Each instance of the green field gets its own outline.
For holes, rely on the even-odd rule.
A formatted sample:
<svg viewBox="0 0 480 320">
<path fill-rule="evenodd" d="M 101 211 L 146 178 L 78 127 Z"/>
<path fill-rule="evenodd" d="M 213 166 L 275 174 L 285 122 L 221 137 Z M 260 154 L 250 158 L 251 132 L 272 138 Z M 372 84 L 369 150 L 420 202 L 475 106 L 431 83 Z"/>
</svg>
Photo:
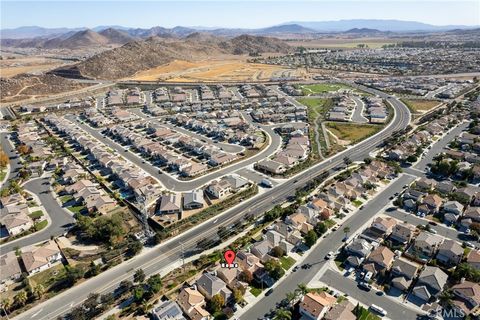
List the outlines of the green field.
<svg viewBox="0 0 480 320">
<path fill-rule="evenodd" d="M 38 219 L 43 216 L 43 214 L 42 210 L 37 210 L 30 214 L 29 215 L 30 218 L 36 220 L 34 219 Z"/>
<path fill-rule="evenodd" d="M 48 225 L 48 221 L 46 220 L 44 220 L 35 224 L 35 228 L 38 232 L 39 231 L 43 229 Z"/>
<path fill-rule="evenodd" d="M 362 307 L 358 307 L 360 308 L 360 314 L 359 316 L 356 310 L 354 310 L 354 314 L 356 314 L 358 320 L 380 320 L 381 318 L 368 310 Z"/>
<path fill-rule="evenodd" d="M 325 83 L 319 83 L 321 84 L 300 85 L 299 87 L 302 91 L 304 95 L 317 94 L 337 91 L 341 89 L 354 89 L 351 87 L 343 84 L 331 83 L 333 84 Z"/>
<path fill-rule="evenodd" d="M 259 294 L 263 291 L 259 288 L 256 288 L 254 287 L 250 289 L 250 293 L 256 297 L 259 295 L 261 295 Z"/>
<path fill-rule="evenodd" d="M 289 269 L 295 264 L 296 260 L 291 257 L 287 256 L 285 256 L 280 258 L 280 262 L 283 268 L 283 269 L 287 270 Z"/>
</svg>

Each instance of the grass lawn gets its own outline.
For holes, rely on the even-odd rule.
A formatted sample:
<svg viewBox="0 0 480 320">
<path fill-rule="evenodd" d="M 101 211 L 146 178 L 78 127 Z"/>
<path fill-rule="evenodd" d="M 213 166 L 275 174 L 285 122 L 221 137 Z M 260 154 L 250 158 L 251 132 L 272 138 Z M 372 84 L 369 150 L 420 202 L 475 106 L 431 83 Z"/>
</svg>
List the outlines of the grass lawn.
<svg viewBox="0 0 480 320">
<path fill-rule="evenodd" d="M 413 99 L 402 99 L 403 102 L 410 108 L 412 112 L 425 112 L 430 110 L 440 104 L 440 102 L 438 101 L 433 100 Z"/>
<path fill-rule="evenodd" d="M 65 196 L 61 196 L 60 199 L 62 203 L 66 203 L 72 200 L 73 198 L 73 196 L 71 195 L 63 195 Z"/>
<path fill-rule="evenodd" d="M 37 210 L 32 213 L 30 214 L 29 215 L 30 218 L 36 220 L 34 219 L 38 219 L 43 216 L 43 212 L 41 210 Z"/>
<path fill-rule="evenodd" d="M 85 209 L 85 207 L 81 205 L 79 206 L 73 206 L 67 207 L 67 209 L 74 213 L 78 213 L 84 209 Z"/>
<path fill-rule="evenodd" d="M 283 269 L 287 270 L 289 269 L 295 264 L 296 260 L 291 257 L 287 256 L 285 256 L 280 258 L 280 262 L 283 268 Z"/>
<path fill-rule="evenodd" d="M 48 221 L 47 220 L 43 220 L 43 221 L 36 223 L 35 224 L 35 228 L 38 232 L 39 231 L 43 229 L 48 225 Z"/>
<path fill-rule="evenodd" d="M 329 228 L 331 228 L 336 225 L 336 222 L 332 220 L 329 219 L 324 221 L 325 225 Z"/>
<path fill-rule="evenodd" d="M 352 202 L 354 206 L 358 208 L 359 207 L 364 203 L 360 200 L 356 199 L 357 200 L 353 200 Z"/>
<path fill-rule="evenodd" d="M 54 284 L 56 278 L 58 278 L 66 271 L 62 263 L 56 265 L 51 268 L 34 275 L 30 277 L 30 280 L 33 286 L 40 284 L 42 284 L 43 285 L 45 289 L 47 289 L 53 284 Z"/>
<path fill-rule="evenodd" d="M 360 307 L 360 316 L 356 319 L 361 320 L 380 320 L 381 318 L 376 315 L 372 313 L 368 310 L 362 307 Z M 356 314 L 355 311 L 354 314 Z"/>
<path fill-rule="evenodd" d="M 330 131 L 338 138 L 342 140 L 347 140 L 352 143 L 356 143 L 380 131 L 383 127 L 382 125 L 366 124 L 343 123 L 339 123 L 327 122 L 326 125 L 329 131 Z"/>
<path fill-rule="evenodd" d="M 259 295 L 261 295 L 259 294 L 263 291 L 259 288 L 253 287 L 250 289 L 250 293 L 256 297 Z"/>
<path fill-rule="evenodd" d="M 352 89 L 352 88 L 348 86 L 343 84 L 331 83 L 319 83 L 321 84 L 301 85 L 300 87 L 304 95 L 321 93 L 337 91 L 341 89 Z"/>
<path fill-rule="evenodd" d="M 3 180 L 5 177 L 7 173 L 7 171 L 3 169 L 1 169 L 0 172 L 0 181 L 4 181 Z"/>
</svg>

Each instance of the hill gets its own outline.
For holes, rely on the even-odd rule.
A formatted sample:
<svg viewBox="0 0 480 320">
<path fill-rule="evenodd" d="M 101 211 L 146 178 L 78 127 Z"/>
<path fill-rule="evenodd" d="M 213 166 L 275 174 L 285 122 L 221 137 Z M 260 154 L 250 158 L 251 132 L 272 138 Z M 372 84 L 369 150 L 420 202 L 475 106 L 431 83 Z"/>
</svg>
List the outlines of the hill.
<svg viewBox="0 0 480 320">
<path fill-rule="evenodd" d="M 244 35 L 229 39 L 196 33 L 184 39 L 165 39 L 157 37 L 153 37 L 143 40 L 130 42 L 120 47 L 100 53 L 71 67 L 54 70 L 53 74 L 78 76 L 100 79 L 117 79 L 130 76 L 140 71 L 156 67 L 178 59 L 189 61 L 204 58 L 210 58 L 215 55 L 256 53 L 273 52 L 289 53 L 294 49 L 281 40 L 265 37 L 259 37 Z"/>
<path fill-rule="evenodd" d="M 133 41 L 135 38 L 129 35 L 127 32 L 112 28 L 107 28 L 97 33 L 108 39 L 108 43 L 115 44 L 124 44 L 128 42 Z"/>
</svg>

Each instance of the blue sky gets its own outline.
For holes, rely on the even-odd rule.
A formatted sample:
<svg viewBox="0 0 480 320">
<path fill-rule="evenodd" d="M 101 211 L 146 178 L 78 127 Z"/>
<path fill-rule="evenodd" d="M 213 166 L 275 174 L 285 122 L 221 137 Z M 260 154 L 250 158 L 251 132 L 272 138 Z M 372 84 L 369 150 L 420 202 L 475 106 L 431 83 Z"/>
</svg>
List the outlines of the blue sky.
<svg viewBox="0 0 480 320">
<path fill-rule="evenodd" d="M 342 1 L 313 0 L 307 1 L 198 1 L 87 1 L 11 1 L 1 0 L 1 29 L 36 25 L 44 27 L 94 27 L 100 25 L 120 25 L 130 27 L 147 27 L 158 26 L 171 27 L 179 25 L 183 26 L 232 27 L 255 28 L 264 27 L 291 21 L 321 21 L 347 19 L 392 19 L 416 21 L 437 25 L 463 24 L 468 25 L 480 25 L 480 1 L 414 0 L 399 0 L 367 1 L 356 0 Z"/>
</svg>

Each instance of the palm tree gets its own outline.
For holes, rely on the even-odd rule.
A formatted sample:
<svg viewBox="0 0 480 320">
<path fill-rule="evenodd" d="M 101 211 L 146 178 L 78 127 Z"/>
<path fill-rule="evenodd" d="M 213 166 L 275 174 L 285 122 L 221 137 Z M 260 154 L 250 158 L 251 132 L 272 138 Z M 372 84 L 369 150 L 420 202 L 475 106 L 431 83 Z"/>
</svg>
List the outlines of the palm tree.
<svg viewBox="0 0 480 320">
<path fill-rule="evenodd" d="M 453 296 L 450 290 L 444 290 L 439 297 L 440 304 L 445 307 L 449 307 L 452 306 L 452 302 Z"/>
<path fill-rule="evenodd" d="M 44 293 L 45 293 L 45 289 L 43 285 L 42 284 L 38 284 L 33 288 L 33 292 L 37 299 L 41 299 Z"/>
<path fill-rule="evenodd" d="M 14 300 L 15 304 L 20 306 L 24 306 L 27 301 L 27 294 L 26 292 L 22 290 L 14 296 Z"/>
<path fill-rule="evenodd" d="M 1 303 L 2 308 L 5 313 L 6 315 L 12 306 L 12 301 L 8 298 L 4 298 Z"/>
<path fill-rule="evenodd" d="M 296 300 L 297 296 L 298 295 L 294 292 L 287 292 L 286 297 L 287 300 L 290 305 Z"/>
<path fill-rule="evenodd" d="M 308 293 L 308 289 L 306 285 L 307 284 L 301 283 L 297 286 L 296 292 L 298 292 L 298 294 L 303 296 L 304 295 Z"/>
<path fill-rule="evenodd" d="M 292 312 L 284 308 L 282 308 L 277 310 L 274 319 L 277 320 L 290 320 L 292 316 Z"/>
</svg>

